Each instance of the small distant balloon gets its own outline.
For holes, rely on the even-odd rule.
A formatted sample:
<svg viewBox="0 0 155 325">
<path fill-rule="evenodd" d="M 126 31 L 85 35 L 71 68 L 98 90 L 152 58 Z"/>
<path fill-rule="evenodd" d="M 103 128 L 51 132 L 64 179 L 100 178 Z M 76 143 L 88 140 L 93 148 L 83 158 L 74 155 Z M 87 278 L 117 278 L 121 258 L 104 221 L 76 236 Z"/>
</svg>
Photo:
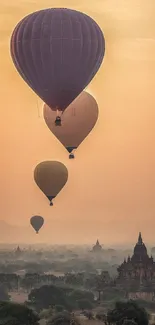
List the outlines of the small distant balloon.
<svg viewBox="0 0 155 325">
<path fill-rule="evenodd" d="M 22 19 L 15 28 L 12 34 L 10 44 L 10 48 L 12 59 L 16 68 L 21 76 L 25 81 L 42 100 L 53 110 L 62 113 L 71 103 L 86 87 L 91 81 L 99 69 L 103 60 L 105 49 L 105 41 L 102 31 L 96 22 L 89 16 L 81 12 L 72 9 L 62 8 L 51 8 L 38 11 L 30 14 Z M 57 121 L 57 125 L 61 125 L 60 116 Z"/>
<path fill-rule="evenodd" d="M 34 179 L 36 183 L 40 189 L 50 201 L 50 205 L 52 206 L 53 204 L 52 200 L 57 196 L 66 183 L 68 179 L 68 171 L 65 165 L 60 162 L 56 161 L 45 161 L 40 163 L 36 166 L 36 167 L 34 171 Z"/>
<path fill-rule="evenodd" d="M 99 112 L 98 111 L 98 106 L 96 101 L 93 96 L 88 93 L 84 91 L 69 105 L 62 116 L 62 125 L 59 129 L 55 124 L 55 116 L 54 112 L 50 108 L 50 107 L 45 104 L 43 108 L 43 113 L 46 124 L 50 130 L 63 145 L 67 150 L 70 153 L 69 158 L 74 158 L 74 150 L 78 148 L 79 146 L 88 135 L 91 131 L 95 125 L 97 121 Z"/>
<path fill-rule="evenodd" d="M 39 230 L 40 230 L 44 223 L 44 218 L 40 216 L 33 216 L 32 218 L 31 216 L 30 222 L 32 227 L 33 227 L 37 234 L 38 234 Z"/>
</svg>

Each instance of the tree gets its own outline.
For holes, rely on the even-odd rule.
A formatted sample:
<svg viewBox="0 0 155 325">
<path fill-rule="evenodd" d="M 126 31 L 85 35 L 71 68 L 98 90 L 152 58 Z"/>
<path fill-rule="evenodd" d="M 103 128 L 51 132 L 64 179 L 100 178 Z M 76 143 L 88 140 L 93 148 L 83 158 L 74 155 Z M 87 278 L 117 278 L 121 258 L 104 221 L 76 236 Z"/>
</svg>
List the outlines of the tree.
<svg viewBox="0 0 155 325">
<path fill-rule="evenodd" d="M 137 325 L 137 323 L 133 320 L 129 319 L 125 319 L 123 323 L 123 325 Z"/>
<path fill-rule="evenodd" d="M 94 294 L 91 292 L 84 290 L 73 290 L 69 295 L 72 300 L 77 301 L 82 300 L 80 299 L 85 299 L 91 301 L 89 302 L 94 302 Z"/>
<path fill-rule="evenodd" d="M 14 289 L 17 290 L 18 288 L 19 275 L 18 277 L 16 274 L 10 273 L 11 274 L 4 273 L 0 273 L 0 283 L 2 286 L 5 285 L 5 288 L 8 290 Z"/>
<path fill-rule="evenodd" d="M 78 307 L 78 303 L 76 303 L 80 300 L 89 300 L 91 304 L 94 299 L 94 295 L 90 292 L 79 290 L 74 290 L 70 288 L 63 286 L 65 287 L 60 287 L 53 285 L 45 285 L 41 287 L 36 289 L 32 290 L 28 297 L 29 301 L 29 303 L 35 307 L 38 312 L 42 309 L 47 309 L 50 307 L 60 305 L 64 307 L 62 308 L 71 311 L 76 310 Z"/>
<path fill-rule="evenodd" d="M 88 318 L 88 320 L 90 320 L 94 319 L 94 315 L 92 311 L 88 310 L 89 311 L 85 311 L 83 312 L 84 316 Z"/>
<path fill-rule="evenodd" d="M 137 304 L 137 302 L 130 300 L 131 301 L 123 302 L 116 302 L 115 307 L 114 309 L 109 311 L 107 317 L 108 323 L 111 324 L 123 325 L 124 321 L 128 319 L 129 320 L 133 320 L 139 325 L 148 325 L 149 319 L 148 315 L 145 309 Z"/>
<path fill-rule="evenodd" d="M 56 305 L 54 308 L 56 312 L 63 312 L 64 310 L 64 306 L 60 305 Z"/>
<path fill-rule="evenodd" d="M 39 314 L 40 319 L 48 319 L 52 317 L 53 317 L 54 313 L 54 309 L 52 308 L 48 308 L 50 309 L 43 309 Z"/>
<path fill-rule="evenodd" d="M 63 313 L 59 313 L 54 316 L 50 319 L 49 320 L 47 323 L 47 325 L 70 325 L 72 322 L 72 325 L 80 325 L 80 323 L 78 319 L 71 314 L 67 312 L 61 312 Z"/>
<path fill-rule="evenodd" d="M 78 273 L 74 274 L 70 273 L 66 273 L 64 277 L 64 280 L 66 284 L 77 286 L 82 286 L 84 282 L 84 273 Z"/>
<path fill-rule="evenodd" d="M 86 309 L 89 310 L 93 309 L 93 304 L 87 299 L 82 299 L 77 301 L 78 307 L 79 309 L 84 310 Z"/>
<path fill-rule="evenodd" d="M 65 295 L 63 289 L 55 286 L 56 285 L 49 285 L 51 286 L 45 285 L 41 287 L 36 289 L 33 289 L 29 295 L 28 298 L 38 311 L 42 309 L 48 309 L 50 306 L 61 305 L 65 306 Z"/>
<path fill-rule="evenodd" d="M 30 309 L 26 306 L 24 304 L 20 304 L 11 302 L 0 302 L 0 325 L 38 325 L 39 323 L 39 317 L 34 311 Z"/>
<path fill-rule="evenodd" d="M 6 288 L 4 285 L 0 285 L 0 301 L 9 301 L 10 299 L 10 297 Z"/>
<path fill-rule="evenodd" d="M 104 311 L 105 310 L 99 310 L 96 314 L 96 319 L 97 319 L 104 322 L 105 325 L 107 324 L 107 317 Z"/>
<path fill-rule="evenodd" d="M 0 325 L 20 325 L 20 323 L 16 318 L 12 317 L 6 317 L 5 319 L 1 319 L 0 321 Z"/>
<path fill-rule="evenodd" d="M 84 287 L 87 289 L 96 289 L 96 274 L 94 275 L 93 273 L 93 276 L 91 276 L 85 279 L 84 283 Z"/>
</svg>

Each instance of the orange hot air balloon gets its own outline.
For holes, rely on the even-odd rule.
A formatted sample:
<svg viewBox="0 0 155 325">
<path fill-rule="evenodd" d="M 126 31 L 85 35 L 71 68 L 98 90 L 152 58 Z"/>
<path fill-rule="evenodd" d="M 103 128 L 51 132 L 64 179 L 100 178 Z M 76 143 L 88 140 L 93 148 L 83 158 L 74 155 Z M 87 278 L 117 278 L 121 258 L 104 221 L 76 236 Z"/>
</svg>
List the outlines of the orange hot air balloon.
<svg viewBox="0 0 155 325">
<path fill-rule="evenodd" d="M 74 158 L 73 150 L 78 148 L 79 146 L 88 135 L 91 131 L 95 125 L 97 121 L 99 112 L 98 111 L 98 106 L 96 101 L 93 96 L 88 93 L 84 91 L 68 106 L 61 118 L 62 122 L 61 128 L 58 128 L 55 124 L 55 115 L 54 111 L 52 111 L 50 107 L 45 104 L 43 109 L 43 113 L 45 121 L 48 127 L 51 131 L 57 138 L 65 147 L 68 151 L 70 153 L 69 158 Z"/>
<path fill-rule="evenodd" d="M 53 205 L 52 201 L 57 195 L 59 193 L 66 183 L 68 179 L 68 171 L 64 164 L 60 162 L 56 161 L 46 161 L 39 163 L 36 167 L 34 171 L 34 179 L 36 183 L 41 190 L 46 196 L 49 199 L 51 207 Z"/>
<path fill-rule="evenodd" d="M 31 217 L 30 222 L 31 226 L 33 227 L 37 234 L 38 234 L 39 230 L 40 230 L 44 223 L 44 218 L 40 216 L 36 215 L 36 216 Z"/>
</svg>

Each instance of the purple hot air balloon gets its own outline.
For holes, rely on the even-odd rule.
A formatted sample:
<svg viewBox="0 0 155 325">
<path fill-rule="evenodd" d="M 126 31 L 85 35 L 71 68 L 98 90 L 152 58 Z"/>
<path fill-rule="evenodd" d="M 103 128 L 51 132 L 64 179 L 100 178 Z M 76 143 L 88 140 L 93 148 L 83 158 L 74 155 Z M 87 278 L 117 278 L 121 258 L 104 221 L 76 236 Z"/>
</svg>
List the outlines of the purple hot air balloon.
<svg viewBox="0 0 155 325">
<path fill-rule="evenodd" d="M 103 34 L 99 26 L 92 18 L 85 14 L 75 10 L 58 8 L 52 8 L 38 11 L 31 14 L 22 19 L 17 25 L 14 30 L 11 39 L 11 55 L 14 63 L 20 75 L 41 99 L 52 109 L 60 113 L 64 111 L 71 103 L 83 90 L 90 82 L 97 72 L 102 62 L 105 51 L 105 42 Z"/>
</svg>

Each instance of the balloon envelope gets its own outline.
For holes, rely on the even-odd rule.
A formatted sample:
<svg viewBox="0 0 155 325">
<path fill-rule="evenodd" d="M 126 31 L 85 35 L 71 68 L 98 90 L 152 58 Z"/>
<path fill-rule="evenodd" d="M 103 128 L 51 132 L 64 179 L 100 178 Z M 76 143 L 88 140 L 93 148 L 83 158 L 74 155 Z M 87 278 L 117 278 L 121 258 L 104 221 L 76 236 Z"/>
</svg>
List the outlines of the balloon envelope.
<svg viewBox="0 0 155 325">
<path fill-rule="evenodd" d="M 98 117 L 98 106 L 96 100 L 90 94 L 86 92 L 82 92 L 69 106 L 65 111 L 62 117 L 62 126 L 60 127 L 55 126 L 55 114 L 50 108 L 50 107 L 45 104 L 43 109 L 43 113 L 45 121 L 50 130 L 65 147 L 71 154 L 72 150 L 77 148 L 87 136 L 93 128 L 97 121 Z"/>
<path fill-rule="evenodd" d="M 68 171 L 66 167 L 61 162 L 55 161 L 45 161 L 40 163 L 36 166 L 36 167 L 34 171 L 34 179 L 36 183 L 41 190 L 46 196 L 49 200 L 50 201 L 50 205 L 53 205 L 52 200 L 52 199 L 56 197 L 58 193 L 59 193 L 66 183 L 68 179 Z"/>
<path fill-rule="evenodd" d="M 44 220 L 43 217 L 39 216 L 33 216 L 32 218 L 31 216 L 30 222 L 32 226 L 36 232 L 37 233 L 38 233 L 40 229 L 43 225 L 44 224 Z"/>
<path fill-rule="evenodd" d="M 105 49 L 105 43 L 103 34 L 99 26 L 92 18 L 85 14 L 72 9 L 52 8 L 38 11 L 28 15 L 19 22 L 15 28 L 11 37 L 10 48 L 12 59 L 19 73 L 27 83 L 49 107 L 55 110 L 63 111 L 82 91 L 90 82 L 97 72 L 103 60 Z"/>
</svg>

